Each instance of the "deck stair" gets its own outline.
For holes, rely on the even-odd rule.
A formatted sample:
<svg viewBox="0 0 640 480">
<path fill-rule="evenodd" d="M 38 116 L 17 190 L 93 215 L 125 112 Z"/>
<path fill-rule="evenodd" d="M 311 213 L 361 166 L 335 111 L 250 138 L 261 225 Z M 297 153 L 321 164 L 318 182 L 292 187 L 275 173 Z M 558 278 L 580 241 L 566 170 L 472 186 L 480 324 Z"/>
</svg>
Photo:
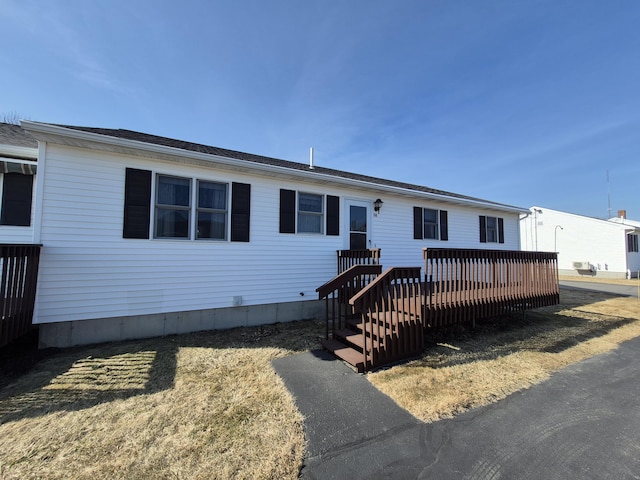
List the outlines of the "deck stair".
<svg viewBox="0 0 640 480">
<path fill-rule="evenodd" d="M 360 286 L 348 300 L 348 308 L 343 309 L 343 314 L 337 322 L 337 328 L 328 328 L 326 339 L 322 341 L 323 347 L 356 368 L 360 372 L 418 353 L 422 350 L 422 325 L 420 319 L 421 305 L 419 275 L 420 267 L 410 269 L 411 275 L 407 276 L 408 269 L 390 268 L 383 274 Z"/>
</svg>

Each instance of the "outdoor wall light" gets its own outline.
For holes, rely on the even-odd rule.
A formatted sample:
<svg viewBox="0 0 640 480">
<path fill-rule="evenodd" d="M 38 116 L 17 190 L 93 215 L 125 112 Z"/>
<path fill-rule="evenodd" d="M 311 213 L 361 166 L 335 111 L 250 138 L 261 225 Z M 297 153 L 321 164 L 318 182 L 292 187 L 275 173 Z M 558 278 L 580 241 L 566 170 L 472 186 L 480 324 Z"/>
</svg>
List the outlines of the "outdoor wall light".
<svg viewBox="0 0 640 480">
<path fill-rule="evenodd" d="M 374 205 L 374 209 L 376 216 L 378 215 L 382 205 L 383 205 L 383 201 L 379 198 L 375 200 Z"/>
</svg>

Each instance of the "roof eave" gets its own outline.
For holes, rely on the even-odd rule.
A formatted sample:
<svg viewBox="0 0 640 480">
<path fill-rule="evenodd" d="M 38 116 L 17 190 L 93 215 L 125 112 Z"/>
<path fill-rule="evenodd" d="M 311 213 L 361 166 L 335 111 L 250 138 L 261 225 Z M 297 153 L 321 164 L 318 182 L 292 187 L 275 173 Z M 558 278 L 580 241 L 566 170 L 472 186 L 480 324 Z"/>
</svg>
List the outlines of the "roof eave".
<svg viewBox="0 0 640 480">
<path fill-rule="evenodd" d="M 61 138 L 69 138 L 97 144 L 109 145 L 127 150 L 149 152 L 159 155 L 168 160 L 176 158 L 194 160 L 209 165 L 218 165 L 238 169 L 247 170 L 249 165 L 252 170 L 299 179 L 311 180 L 315 182 L 330 183 L 362 188 L 416 198 L 428 199 L 442 202 L 488 209 L 513 213 L 527 213 L 527 209 L 485 201 L 454 197 L 365 181 L 320 173 L 316 170 L 299 170 L 280 166 L 248 161 L 161 145 L 109 136 L 101 134 L 66 128 L 61 126 L 44 123 L 28 121 L 22 121 L 21 126 L 39 140 L 46 141 L 54 141 L 56 137 Z"/>
</svg>

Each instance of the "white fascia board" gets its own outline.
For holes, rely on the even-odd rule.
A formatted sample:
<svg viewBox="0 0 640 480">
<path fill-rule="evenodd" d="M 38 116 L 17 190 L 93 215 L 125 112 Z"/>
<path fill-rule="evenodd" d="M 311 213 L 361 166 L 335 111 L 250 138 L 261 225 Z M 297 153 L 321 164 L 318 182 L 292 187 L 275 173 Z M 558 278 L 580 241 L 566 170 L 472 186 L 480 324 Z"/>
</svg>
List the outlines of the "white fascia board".
<svg viewBox="0 0 640 480">
<path fill-rule="evenodd" d="M 311 181 L 315 183 L 328 183 L 335 184 L 417 198 L 456 204 L 473 207 L 513 213 L 527 213 L 526 209 L 479 200 L 464 199 L 375 183 L 329 175 L 320 173 L 315 170 L 298 170 L 285 167 L 235 159 L 216 155 L 192 151 L 166 146 L 126 139 L 66 128 L 54 125 L 36 122 L 22 121 L 21 126 L 40 140 L 55 142 L 56 137 L 72 139 L 97 145 L 102 144 L 121 149 L 121 153 L 127 153 L 135 156 L 158 157 L 176 162 L 195 163 L 199 165 L 227 167 L 234 170 L 260 172 L 264 174 L 280 176 L 296 179 Z M 69 141 L 60 143 L 70 145 Z"/>
<path fill-rule="evenodd" d="M 12 158 L 17 157 L 24 159 L 33 159 L 33 161 L 36 161 L 38 157 L 38 148 L 33 148 L 29 147 L 0 144 L 0 156 L 8 157 Z M 18 158 L 13 160 L 18 161 Z"/>
</svg>

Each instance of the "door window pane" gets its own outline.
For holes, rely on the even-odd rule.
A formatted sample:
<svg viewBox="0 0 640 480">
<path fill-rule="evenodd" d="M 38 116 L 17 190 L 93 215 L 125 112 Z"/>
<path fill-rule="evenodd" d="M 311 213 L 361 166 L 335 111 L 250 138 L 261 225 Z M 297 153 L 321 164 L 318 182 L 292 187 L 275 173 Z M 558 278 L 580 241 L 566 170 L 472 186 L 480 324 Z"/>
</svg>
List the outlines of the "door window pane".
<svg viewBox="0 0 640 480">
<path fill-rule="evenodd" d="M 355 250 L 363 250 L 367 248 L 366 241 L 366 234 L 360 233 L 356 233 L 352 232 L 350 235 L 350 249 Z"/>
<path fill-rule="evenodd" d="M 355 232 L 367 232 L 367 208 L 359 206 L 350 206 L 350 231 Z"/>
</svg>

